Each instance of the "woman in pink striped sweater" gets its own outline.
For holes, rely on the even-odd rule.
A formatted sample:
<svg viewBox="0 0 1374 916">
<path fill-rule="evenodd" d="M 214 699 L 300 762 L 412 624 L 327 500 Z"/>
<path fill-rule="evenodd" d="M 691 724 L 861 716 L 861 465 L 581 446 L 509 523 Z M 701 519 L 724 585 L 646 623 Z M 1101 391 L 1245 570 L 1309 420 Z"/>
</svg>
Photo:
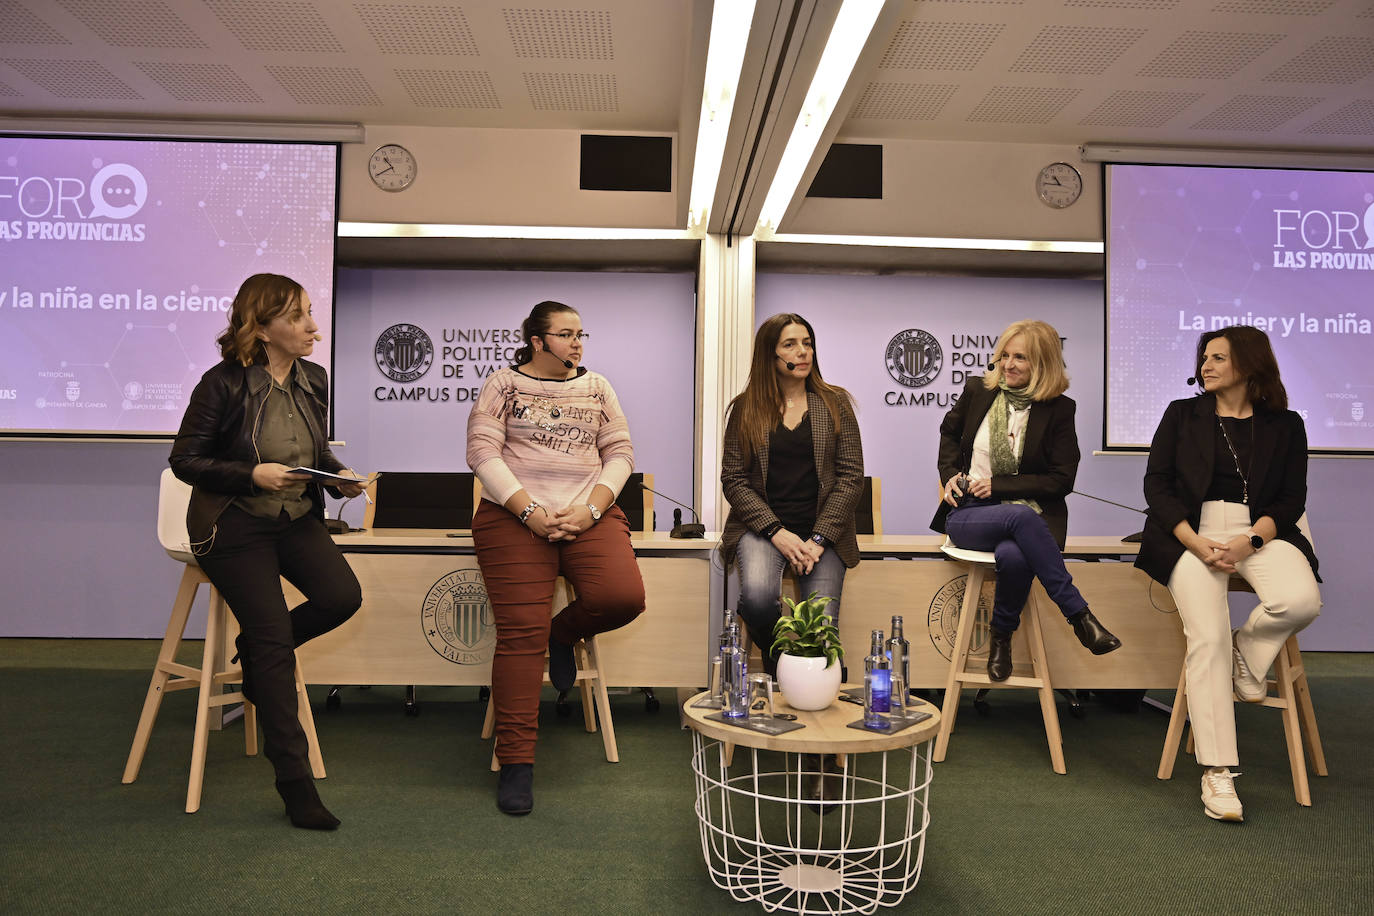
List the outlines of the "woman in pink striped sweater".
<svg viewBox="0 0 1374 916">
<path fill-rule="evenodd" d="M 571 689 L 576 672 L 572 646 L 579 639 L 620 627 L 632 621 L 644 608 L 644 587 L 629 540 L 629 521 L 613 501 L 633 469 L 633 451 L 627 422 L 609 381 L 581 365 L 585 338 L 578 312 L 563 303 L 547 301 L 537 304 L 522 325 L 523 344 L 512 367 L 496 371 L 487 379 L 471 412 L 467 429 L 467 461 L 483 485 L 483 498 L 472 523 L 476 553 L 495 615 L 497 638 L 492 677 L 499 776 L 497 804 L 504 813 L 521 816 L 533 810 L 532 772 L 544 654 L 548 649 L 550 682 L 560 690 Z M 562 574 L 576 590 L 577 598 L 550 620 L 555 581 Z"/>
</svg>

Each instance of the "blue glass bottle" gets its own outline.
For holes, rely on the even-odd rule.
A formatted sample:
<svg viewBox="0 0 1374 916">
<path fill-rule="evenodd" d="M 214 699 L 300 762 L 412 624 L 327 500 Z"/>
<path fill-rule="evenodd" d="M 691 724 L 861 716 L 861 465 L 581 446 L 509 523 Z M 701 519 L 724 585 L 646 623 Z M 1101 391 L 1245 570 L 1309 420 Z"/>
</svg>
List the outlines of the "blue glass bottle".
<svg viewBox="0 0 1374 916">
<path fill-rule="evenodd" d="M 888 714 L 891 709 L 891 667 L 884 650 L 883 630 L 875 628 L 871 635 L 871 651 L 865 660 L 865 685 L 864 724 L 871 728 L 885 728 L 889 726 Z"/>
</svg>

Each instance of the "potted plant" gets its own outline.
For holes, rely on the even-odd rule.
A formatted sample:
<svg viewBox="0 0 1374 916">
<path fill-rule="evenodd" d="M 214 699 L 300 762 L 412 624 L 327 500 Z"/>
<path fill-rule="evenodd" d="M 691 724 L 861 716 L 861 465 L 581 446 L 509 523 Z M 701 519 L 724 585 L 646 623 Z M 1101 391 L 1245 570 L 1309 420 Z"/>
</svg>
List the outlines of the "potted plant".
<svg viewBox="0 0 1374 916">
<path fill-rule="evenodd" d="M 843 651 L 838 630 L 825 610 L 832 598 L 819 596 L 814 592 L 802 601 L 796 602 L 789 598 L 782 598 L 790 612 L 779 619 L 774 628 L 775 640 L 770 651 L 781 652 L 776 669 L 779 687 L 788 705 L 800 710 L 818 710 L 827 708 L 837 697 L 841 682 L 841 664 Z"/>
</svg>

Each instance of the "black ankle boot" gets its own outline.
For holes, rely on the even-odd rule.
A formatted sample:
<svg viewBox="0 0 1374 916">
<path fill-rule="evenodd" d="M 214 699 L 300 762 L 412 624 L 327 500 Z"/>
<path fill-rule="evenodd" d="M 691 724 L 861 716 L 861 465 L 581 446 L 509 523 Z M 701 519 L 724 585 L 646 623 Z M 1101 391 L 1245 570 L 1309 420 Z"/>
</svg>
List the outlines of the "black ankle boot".
<svg viewBox="0 0 1374 916">
<path fill-rule="evenodd" d="M 1012 669 L 1011 633 L 992 629 L 991 634 L 987 667 L 988 675 L 992 682 L 1003 682 L 1010 676 Z"/>
<path fill-rule="evenodd" d="M 1083 611 L 1069 618 L 1069 622 L 1082 645 L 1095 655 L 1101 655 L 1113 651 L 1121 646 L 1121 641 L 1098 622 L 1089 609 Z"/>
<path fill-rule="evenodd" d="M 276 782 L 276 788 L 285 803 L 286 812 L 294 826 L 305 829 L 324 830 L 334 830 L 342 823 L 324 807 L 318 795 L 312 777 L 307 776 L 293 780 Z"/>
<path fill-rule="evenodd" d="M 567 692 L 574 686 L 576 678 L 576 662 L 573 646 L 561 642 L 551 636 L 548 643 L 549 659 L 549 676 L 551 684 L 561 692 Z"/>
<path fill-rule="evenodd" d="M 532 789 L 532 763 L 518 763 L 501 765 L 498 783 L 497 806 L 504 813 L 514 816 L 526 815 L 532 811 L 533 804 Z"/>
</svg>

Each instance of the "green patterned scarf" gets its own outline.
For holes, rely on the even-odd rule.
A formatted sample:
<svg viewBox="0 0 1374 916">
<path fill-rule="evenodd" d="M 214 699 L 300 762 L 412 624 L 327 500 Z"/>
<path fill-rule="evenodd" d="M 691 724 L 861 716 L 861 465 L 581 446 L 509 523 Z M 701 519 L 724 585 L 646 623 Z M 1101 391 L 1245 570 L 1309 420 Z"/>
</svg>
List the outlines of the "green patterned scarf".
<svg viewBox="0 0 1374 916">
<path fill-rule="evenodd" d="M 1023 389 L 1009 388 L 1004 379 L 999 386 L 999 391 L 989 411 L 989 443 L 991 468 L 993 477 L 1017 475 L 1024 442 L 1024 435 L 1016 440 L 1016 450 L 1014 454 L 1009 441 L 1009 413 L 1011 409 L 1026 409 L 1032 402 Z M 1001 502 L 1025 504 L 1041 515 L 1042 510 L 1034 499 L 1008 499 Z"/>
</svg>

